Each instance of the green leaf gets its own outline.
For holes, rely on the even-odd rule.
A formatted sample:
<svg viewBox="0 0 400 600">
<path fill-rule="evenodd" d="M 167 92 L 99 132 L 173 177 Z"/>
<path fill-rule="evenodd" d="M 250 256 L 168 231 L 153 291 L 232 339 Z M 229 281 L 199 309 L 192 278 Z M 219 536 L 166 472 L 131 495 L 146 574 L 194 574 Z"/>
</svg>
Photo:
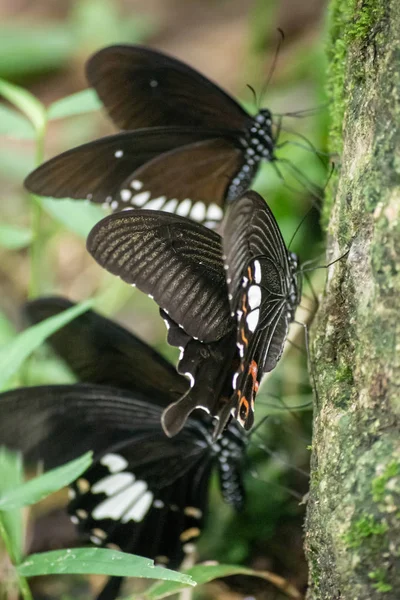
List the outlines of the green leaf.
<svg viewBox="0 0 400 600">
<path fill-rule="evenodd" d="M 102 104 L 93 90 L 88 89 L 65 97 L 51 104 L 48 108 L 48 118 L 51 120 L 64 118 L 85 113 L 96 111 L 102 108 Z"/>
<path fill-rule="evenodd" d="M 58 221 L 69 230 L 81 237 L 86 239 L 90 231 L 98 221 L 105 217 L 105 213 L 100 207 L 93 204 L 87 204 L 83 201 L 66 199 L 62 200 L 47 198 L 36 198 L 39 200 L 46 212 Z"/>
<path fill-rule="evenodd" d="M 5 512 L 0 512 L 0 530 L 9 554 L 15 563 L 20 562 L 22 554 L 22 515 L 20 509 L 15 509 Z M 23 477 L 22 461 L 20 455 L 9 451 L 0 447 L 0 494 L 7 493 L 8 490 L 12 490 L 21 484 Z"/>
<path fill-rule="evenodd" d="M 250 576 L 258 577 L 268 581 L 287 594 L 289 597 L 297 600 L 302 598 L 300 592 L 283 578 L 269 571 L 258 571 L 235 565 L 211 564 L 199 564 L 185 571 L 185 574 L 188 575 L 199 585 L 207 583 L 215 579 L 240 574 Z M 157 600 L 177 593 L 187 586 L 183 584 L 175 582 L 164 582 L 160 583 L 156 583 L 147 590 L 145 596 L 150 600 Z"/>
<path fill-rule="evenodd" d="M 0 246 L 7 249 L 12 250 L 17 250 L 25 247 L 29 245 L 32 239 L 32 233 L 30 229 L 26 228 L 18 227 L 6 224 L 0 224 Z"/>
<path fill-rule="evenodd" d="M 17 508 L 33 504 L 68 485 L 82 474 L 90 465 L 92 461 L 92 452 L 90 451 L 78 458 L 33 479 L 15 486 L 11 489 L 0 494 L 0 511 L 8 511 Z"/>
<path fill-rule="evenodd" d="M 1 104 L 0 107 L 0 135 L 9 136 L 13 138 L 24 139 L 35 139 L 35 132 L 30 121 L 25 118 L 15 111 Z"/>
<path fill-rule="evenodd" d="M 26 90 L 20 87 L 10 83 L 0 78 L 0 95 L 2 96 L 26 115 L 33 125 L 38 133 L 42 134 L 46 125 L 46 113 L 45 108 L 36 97 Z"/>
<path fill-rule="evenodd" d="M 41 26 L 37 21 L 33 24 L 20 25 L 8 23 L 0 28 L 0 77 L 9 78 L 21 78 L 26 75 L 30 75 L 43 72 L 62 67 L 76 51 L 76 39 L 73 31 L 64 25 L 53 23 L 48 26 Z"/>
<path fill-rule="evenodd" d="M 190 576 L 161 567 L 155 567 L 152 560 L 130 554 L 108 549 L 98 548 L 77 548 L 79 549 L 54 551 L 31 555 L 21 564 L 17 568 L 20 575 L 27 577 L 56 574 L 101 574 L 113 576 L 136 577 L 180 581 L 186 586 L 196 585 Z"/>
<path fill-rule="evenodd" d="M 21 333 L 9 343 L 0 349 L 0 389 L 4 387 L 6 383 L 18 370 L 26 358 L 38 347 L 53 333 L 78 316 L 87 310 L 92 306 L 93 301 L 88 300 L 73 307 L 59 314 L 33 326 Z"/>
<path fill-rule="evenodd" d="M 14 326 L 5 315 L 3 312 L 0 312 L 0 346 L 4 345 L 14 338 L 17 334 L 16 330 Z"/>
</svg>

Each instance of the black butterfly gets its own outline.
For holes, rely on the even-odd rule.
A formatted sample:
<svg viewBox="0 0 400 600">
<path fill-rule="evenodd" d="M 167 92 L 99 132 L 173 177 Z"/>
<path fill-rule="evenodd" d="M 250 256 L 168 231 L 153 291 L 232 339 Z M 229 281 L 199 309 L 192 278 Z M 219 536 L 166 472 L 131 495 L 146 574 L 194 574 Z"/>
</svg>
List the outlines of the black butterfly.
<svg viewBox="0 0 400 600">
<path fill-rule="evenodd" d="M 0 394 L 0 443 L 22 451 L 28 461 L 41 461 L 47 469 L 58 466 L 90 449 L 94 452 L 94 463 L 72 487 L 69 512 L 81 531 L 95 544 L 120 548 L 124 551 L 144 555 L 170 567 L 177 567 L 201 532 L 207 507 L 208 486 L 213 468 L 218 467 L 222 496 L 238 510 L 243 506 L 242 464 L 246 441 L 244 434 L 235 423 L 230 424 L 218 442 L 213 442 L 211 419 L 202 413 L 199 418 L 189 418 L 179 434 L 171 440 L 165 436 L 160 424 L 162 409 L 186 391 L 187 383 L 167 361 L 143 342 L 116 324 L 92 311 L 88 311 L 52 336 L 49 341 L 82 382 L 74 385 L 55 385 L 16 389 Z M 42 298 L 28 304 L 27 311 L 32 321 L 38 322 L 73 305 L 63 298 Z M 122 580 L 112 577 L 100 595 L 101 600 L 110 600 L 117 595 Z"/>
<path fill-rule="evenodd" d="M 30 174 L 25 181 L 26 189 L 37 194 L 62 198 L 86 199 L 119 210 L 129 207 L 161 210 L 185 216 L 213 227 L 222 219 L 224 203 L 247 191 L 262 160 L 274 161 L 274 141 L 271 113 L 264 108 L 253 118 L 231 97 L 215 84 L 187 65 L 162 53 L 140 46 L 109 46 L 98 52 L 87 63 L 87 75 L 89 82 L 95 89 L 115 124 L 122 130 L 132 130 L 88 143 L 57 156 L 42 165 Z"/>
<path fill-rule="evenodd" d="M 224 238 L 202 226 L 183 217 L 148 210 L 128 211 L 107 217 L 94 227 L 87 240 L 87 248 L 99 264 L 128 283 L 136 285 L 157 302 L 167 323 L 169 343 L 182 347 L 178 371 L 189 376 L 192 389 L 182 398 L 174 402 L 163 414 L 163 426 L 168 435 L 177 434 L 194 408 L 201 408 L 220 419 L 214 435 L 219 435 L 232 414 L 247 431 L 254 422 L 254 401 L 263 373 L 273 369 L 281 356 L 289 325 L 300 299 L 300 284 L 296 273 L 298 257 L 288 252 L 271 210 L 256 192 L 249 192 L 232 202 L 223 223 Z M 204 394 L 205 382 L 208 387 L 208 395 Z"/>
</svg>

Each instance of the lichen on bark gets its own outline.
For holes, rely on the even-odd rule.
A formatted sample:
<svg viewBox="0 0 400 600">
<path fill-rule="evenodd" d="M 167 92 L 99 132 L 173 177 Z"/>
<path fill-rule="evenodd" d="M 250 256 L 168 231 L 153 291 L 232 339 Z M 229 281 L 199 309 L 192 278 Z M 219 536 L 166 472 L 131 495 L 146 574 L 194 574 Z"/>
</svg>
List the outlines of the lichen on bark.
<svg viewBox="0 0 400 600">
<path fill-rule="evenodd" d="M 400 2 L 396 0 L 332 0 L 330 8 L 328 89 L 332 121 L 330 150 L 340 158 L 324 213 L 327 229 L 329 257 L 337 257 L 348 251 L 347 255 L 329 268 L 325 291 L 312 333 L 312 358 L 317 388 L 315 411 L 311 485 L 306 524 L 306 548 L 310 569 L 309 600 L 349 600 L 398 599 L 400 595 L 400 253 Z"/>
</svg>

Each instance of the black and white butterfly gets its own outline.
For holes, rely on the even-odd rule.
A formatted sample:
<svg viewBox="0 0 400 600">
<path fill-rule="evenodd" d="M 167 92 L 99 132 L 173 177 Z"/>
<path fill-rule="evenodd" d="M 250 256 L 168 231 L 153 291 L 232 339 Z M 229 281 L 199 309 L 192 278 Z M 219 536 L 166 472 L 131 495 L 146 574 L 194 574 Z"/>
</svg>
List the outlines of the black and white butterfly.
<svg viewBox="0 0 400 600">
<path fill-rule="evenodd" d="M 160 422 L 163 409 L 185 392 L 188 383 L 164 358 L 122 327 L 92 311 L 88 311 L 49 338 L 50 343 L 77 376 L 79 383 L 70 385 L 53 385 L 14 389 L 0 395 L 0 444 L 22 451 L 28 461 L 40 461 L 46 469 L 53 468 L 77 457 L 89 449 L 94 453 L 93 465 L 72 485 L 69 512 L 82 533 L 97 545 L 117 547 L 124 551 L 146 556 L 161 564 L 177 567 L 200 534 L 207 509 L 209 480 L 214 467 L 218 468 L 221 490 L 224 499 L 239 510 L 244 502 L 242 471 L 246 440 L 242 430 L 232 421 L 218 442 L 213 441 L 211 419 L 202 413 L 187 420 L 185 426 L 175 438 L 169 439 L 162 430 Z M 27 309 L 31 321 L 38 322 L 71 306 L 70 302 L 61 298 L 42 298 L 29 303 Z M 101 600 L 110 600 L 117 595 L 122 580 L 112 577 L 100 595 Z"/>
<path fill-rule="evenodd" d="M 163 426 L 168 435 L 174 435 L 181 429 L 192 409 L 201 408 L 219 419 L 215 434 L 219 435 L 232 414 L 247 431 L 254 422 L 254 400 L 263 374 L 275 367 L 282 353 L 289 326 L 300 299 L 300 282 L 297 275 L 297 257 L 288 251 L 272 212 L 262 198 L 254 191 L 232 201 L 223 224 L 224 237 L 186 218 L 148 210 L 128 211 L 106 217 L 93 228 L 87 240 L 87 248 L 98 263 L 112 273 L 150 295 L 160 307 L 168 328 L 168 341 L 182 349 L 178 370 L 190 378 L 191 389 L 184 397 L 175 401 L 163 414 Z"/>
<path fill-rule="evenodd" d="M 151 49 L 133 45 L 108 46 L 95 54 L 87 63 L 87 76 L 117 127 L 125 132 L 88 143 L 59 155 L 46 162 L 30 174 L 25 181 L 26 189 L 37 194 L 61 198 L 86 199 L 109 206 L 116 211 L 129 207 L 161 210 L 189 217 L 212 228 L 221 220 L 225 203 L 244 193 L 249 187 L 262 160 L 274 161 L 274 139 L 271 113 L 264 108 L 255 116 L 251 116 L 231 97 L 215 84 L 181 61 Z"/>
</svg>

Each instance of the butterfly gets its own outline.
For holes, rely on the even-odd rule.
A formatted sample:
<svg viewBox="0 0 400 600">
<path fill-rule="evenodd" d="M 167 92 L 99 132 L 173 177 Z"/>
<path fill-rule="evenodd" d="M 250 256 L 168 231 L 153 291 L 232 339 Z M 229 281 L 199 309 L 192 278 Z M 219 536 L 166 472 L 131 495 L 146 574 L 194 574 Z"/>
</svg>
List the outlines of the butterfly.
<svg viewBox="0 0 400 600">
<path fill-rule="evenodd" d="M 188 217 L 213 228 L 222 220 L 224 206 L 249 188 L 262 160 L 273 161 L 275 141 L 272 129 L 272 117 L 269 110 L 261 109 L 256 116 L 251 116 L 231 97 L 214 83 L 181 61 L 149 48 L 133 45 L 118 45 L 104 48 L 92 56 L 87 63 L 87 79 L 94 88 L 116 126 L 123 132 L 88 143 L 54 157 L 37 168 L 25 179 L 25 187 L 34 194 L 63 198 L 85 199 L 119 211 L 128 207 L 160 210 Z"/>
<path fill-rule="evenodd" d="M 272 212 L 259 194 L 250 191 L 230 204 L 222 226 L 224 237 L 186 218 L 157 211 L 139 210 L 110 215 L 94 226 L 87 239 L 87 249 L 101 266 L 154 298 L 168 327 L 168 342 L 181 348 L 178 371 L 189 377 L 191 391 L 170 405 L 163 413 L 163 425 L 167 435 L 174 435 L 181 429 L 192 410 L 201 408 L 218 419 L 215 436 L 219 435 L 232 415 L 247 431 L 254 423 L 254 402 L 262 375 L 275 367 L 282 353 L 289 326 L 300 300 L 301 290 L 297 257 L 286 248 L 283 238 Z M 203 393 L 206 380 L 208 394 Z"/>
<path fill-rule="evenodd" d="M 233 421 L 216 444 L 213 440 L 211 419 L 202 413 L 187 420 L 180 433 L 172 439 L 167 438 L 161 427 L 160 421 L 163 408 L 186 391 L 187 382 L 162 356 L 125 329 L 92 311 L 88 311 L 49 338 L 49 342 L 76 375 L 80 383 L 69 385 L 49 385 L 16 389 L 0 394 L 0 444 L 22 451 L 28 461 L 41 461 L 46 469 L 57 467 L 91 449 L 95 455 L 92 465 L 71 487 L 68 511 L 81 532 L 97 545 L 114 547 L 151 558 L 160 564 L 177 567 L 200 534 L 207 510 L 209 481 L 212 472 L 217 466 L 223 498 L 238 510 L 243 507 L 244 499 L 242 472 L 246 441 L 242 431 Z M 39 322 L 72 306 L 71 302 L 63 298 L 51 297 L 34 300 L 26 305 L 30 321 Z M 100 600 L 110 600 L 116 596 L 122 582 L 120 578 L 111 578 L 100 595 Z"/>
</svg>

